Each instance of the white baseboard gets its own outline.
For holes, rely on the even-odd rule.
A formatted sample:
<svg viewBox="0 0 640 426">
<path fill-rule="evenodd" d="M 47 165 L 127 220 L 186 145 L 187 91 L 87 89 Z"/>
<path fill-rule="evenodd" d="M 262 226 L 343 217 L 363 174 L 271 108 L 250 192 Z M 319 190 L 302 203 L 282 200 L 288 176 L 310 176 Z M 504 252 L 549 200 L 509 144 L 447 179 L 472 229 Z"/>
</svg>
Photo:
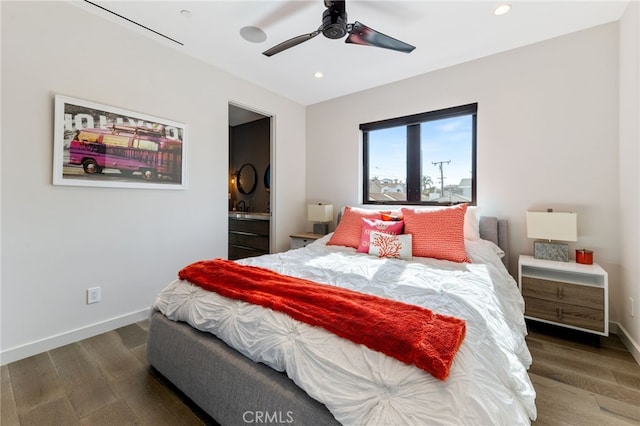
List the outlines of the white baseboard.
<svg viewBox="0 0 640 426">
<path fill-rule="evenodd" d="M 621 325 L 617 323 L 610 323 L 610 328 L 611 332 L 617 334 L 623 343 L 630 352 L 638 364 L 640 365 L 640 344 L 632 339 L 626 329 Z"/>
<path fill-rule="evenodd" d="M 150 312 L 150 308 L 142 310 L 111 319 L 50 337 L 5 350 L 0 353 L 0 365 L 3 365 L 63 346 L 72 343 L 88 338 L 149 318 Z"/>
</svg>

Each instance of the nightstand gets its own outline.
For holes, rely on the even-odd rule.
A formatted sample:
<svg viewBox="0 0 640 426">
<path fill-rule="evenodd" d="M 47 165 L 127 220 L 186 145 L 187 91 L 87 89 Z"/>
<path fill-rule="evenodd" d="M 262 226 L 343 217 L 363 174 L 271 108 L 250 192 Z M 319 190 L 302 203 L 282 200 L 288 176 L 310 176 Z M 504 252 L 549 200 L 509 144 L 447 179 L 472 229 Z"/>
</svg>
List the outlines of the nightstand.
<svg viewBox="0 0 640 426">
<path fill-rule="evenodd" d="M 518 284 L 525 302 L 525 318 L 605 336 L 608 336 L 608 273 L 596 263 L 590 265 L 580 264 L 572 261 L 565 262 L 537 259 L 531 256 L 521 255 L 519 259 L 518 276 Z"/>
<path fill-rule="evenodd" d="M 290 243 L 290 249 L 295 249 L 304 247 L 320 238 L 325 235 L 313 233 L 299 233 L 290 235 L 291 242 Z"/>
</svg>

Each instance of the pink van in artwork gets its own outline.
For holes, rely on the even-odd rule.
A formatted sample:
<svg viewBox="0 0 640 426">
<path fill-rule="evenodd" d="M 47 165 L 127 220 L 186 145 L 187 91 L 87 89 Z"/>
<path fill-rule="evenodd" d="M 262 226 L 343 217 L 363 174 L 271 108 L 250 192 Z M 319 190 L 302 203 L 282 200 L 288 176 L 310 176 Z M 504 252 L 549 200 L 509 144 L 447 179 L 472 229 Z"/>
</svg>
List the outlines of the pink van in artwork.
<svg viewBox="0 0 640 426">
<path fill-rule="evenodd" d="M 144 180 L 167 179 L 179 182 L 182 175 L 182 141 L 166 138 L 163 127 L 153 128 L 112 124 L 105 128 L 86 128 L 77 131 L 69 147 L 69 164 L 81 165 L 85 173 L 90 174 L 102 173 L 104 169 L 116 169 L 127 177 L 139 172 Z"/>
</svg>

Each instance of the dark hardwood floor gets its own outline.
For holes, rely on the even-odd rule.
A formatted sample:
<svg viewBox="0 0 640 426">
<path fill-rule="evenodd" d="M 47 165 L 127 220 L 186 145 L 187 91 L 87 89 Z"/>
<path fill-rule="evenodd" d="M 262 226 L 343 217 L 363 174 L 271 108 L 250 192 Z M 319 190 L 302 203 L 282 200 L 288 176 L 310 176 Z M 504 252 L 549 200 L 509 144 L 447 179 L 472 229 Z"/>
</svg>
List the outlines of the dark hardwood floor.
<svg viewBox="0 0 640 426">
<path fill-rule="evenodd" d="M 50 425 L 201 425 L 215 423 L 150 369 L 146 360 L 147 320 L 16 362 L 1 367 L 1 409 L 0 426 Z M 530 374 L 537 392 L 538 418 L 534 425 L 640 425 L 640 367 L 615 335 L 586 343 L 581 335 L 571 336 L 563 331 L 554 336 L 554 330 L 540 329 L 532 325 L 527 341 L 534 359 Z"/>
<path fill-rule="evenodd" d="M 84 425 L 88 426 L 139 425 L 195 425 L 212 424 L 211 420 L 185 400 L 169 385 L 150 371 L 146 358 L 146 347 L 148 320 L 134 324 L 12 363 L 1 367 L 2 378 L 1 409 L 0 426 Z"/>
</svg>

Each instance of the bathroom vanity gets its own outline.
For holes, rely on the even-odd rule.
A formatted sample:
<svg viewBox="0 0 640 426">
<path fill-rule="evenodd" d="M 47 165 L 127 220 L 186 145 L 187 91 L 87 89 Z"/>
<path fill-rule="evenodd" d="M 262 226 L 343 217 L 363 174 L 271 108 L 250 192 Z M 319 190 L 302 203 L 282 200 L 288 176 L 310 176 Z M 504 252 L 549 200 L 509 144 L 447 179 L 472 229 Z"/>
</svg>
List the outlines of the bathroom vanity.
<svg viewBox="0 0 640 426">
<path fill-rule="evenodd" d="M 271 214 L 265 213 L 229 212 L 228 258 L 232 260 L 261 255 L 269 253 L 269 240 Z"/>
</svg>

